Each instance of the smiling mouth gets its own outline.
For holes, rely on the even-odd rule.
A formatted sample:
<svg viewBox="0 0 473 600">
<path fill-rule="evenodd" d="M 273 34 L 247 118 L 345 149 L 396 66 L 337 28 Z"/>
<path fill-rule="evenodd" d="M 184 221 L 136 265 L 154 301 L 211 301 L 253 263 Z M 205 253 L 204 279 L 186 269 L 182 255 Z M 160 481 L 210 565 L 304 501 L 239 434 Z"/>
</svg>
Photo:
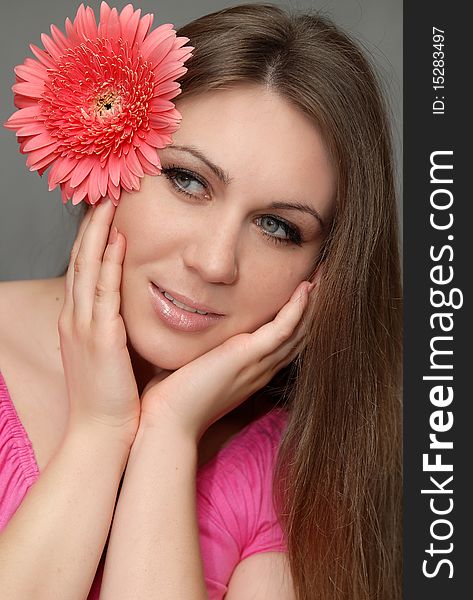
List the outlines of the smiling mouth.
<svg viewBox="0 0 473 600">
<path fill-rule="evenodd" d="M 173 298 L 173 296 L 163 289 L 161 288 L 157 288 L 159 291 L 161 293 L 171 302 L 176 306 L 182 309 L 191 313 L 196 313 L 202 315 L 206 315 L 210 313 L 208 312 L 190 307 L 183 303 Z"/>
</svg>

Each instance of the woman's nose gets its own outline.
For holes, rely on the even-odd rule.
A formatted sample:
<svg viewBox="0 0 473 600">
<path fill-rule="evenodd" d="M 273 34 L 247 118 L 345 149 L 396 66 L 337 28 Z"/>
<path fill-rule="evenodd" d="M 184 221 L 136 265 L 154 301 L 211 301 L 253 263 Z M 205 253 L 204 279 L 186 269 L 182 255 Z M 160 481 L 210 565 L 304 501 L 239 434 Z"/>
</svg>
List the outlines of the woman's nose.
<svg viewBox="0 0 473 600">
<path fill-rule="evenodd" d="M 237 247 L 238 239 L 234 232 L 225 231 L 222 227 L 218 232 L 213 231 L 210 227 L 198 240 L 194 239 L 186 247 L 183 254 L 183 259 L 186 266 L 197 271 L 201 278 L 206 281 L 213 283 L 219 283 L 232 284 L 236 279 L 238 274 Z"/>
</svg>

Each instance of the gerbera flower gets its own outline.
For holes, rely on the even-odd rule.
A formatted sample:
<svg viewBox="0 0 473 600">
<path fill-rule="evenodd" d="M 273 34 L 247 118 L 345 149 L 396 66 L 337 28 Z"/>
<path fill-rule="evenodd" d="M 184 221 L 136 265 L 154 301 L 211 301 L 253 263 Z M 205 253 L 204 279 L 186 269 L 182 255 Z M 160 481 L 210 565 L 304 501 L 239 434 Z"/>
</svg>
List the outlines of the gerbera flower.
<svg viewBox="0 0 473 600">
<path fill-rule="evenodd" d="M 4 126 L 16 131 L 21 152 L 28 155 L 27 166 L 41 175 L 51 166 L 48 177 L 50 191 L 60 185 L 64 203 L 71 198 L 74 205 L 83 200 L 93 205 L 102 197 L 109 196 L 116 206 L 122 189 L 129 192 L 140 188 L 140 180 L 145 174 L 158 175 L 161 167 L 157 151 L 172 142 L 172 134 L 177 130 L 181 117 L 172 101 L 181 91 L 177 79 L 188 70 L 182 65 L 190 57 L 192 48 L 184 45 L 189 38 L 177 37 L 172 24 L 161 25 L 150 32 L 153 14 L 143 15 L 129 4 L 120 12 L 102 1 L 98 26 L 92 9 L 81 4 L 73 21 L 65 20 L 65 35 L 55 25 L 51 25 L 51 36 L 41 34 L 44 50 L 33 45 L 29 46 L 37 59 L 29 58 L 15 68 L 14 103 L 18 110 L 8 120 Z"/>
</svg>

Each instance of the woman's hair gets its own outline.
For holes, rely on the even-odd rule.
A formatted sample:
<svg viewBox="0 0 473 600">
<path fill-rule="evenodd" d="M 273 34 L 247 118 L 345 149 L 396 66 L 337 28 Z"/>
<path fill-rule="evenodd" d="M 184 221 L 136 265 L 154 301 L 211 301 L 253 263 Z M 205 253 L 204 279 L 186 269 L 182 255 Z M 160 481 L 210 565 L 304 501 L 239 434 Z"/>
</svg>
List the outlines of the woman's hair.
<svg viewBox="0 0 473 600">
<path fill-rule="evenodd" d="M 400 399 L 402 314 L 395 197 L 390 129 L 376 76 L 359 48 L 329 20 L 316 14 L 291 14 L 269 4 L 236 6 L 200 18 L 178 30 L 178 35 L 187 36 L 195 50 L 181 81 L 182 94 L 179 98 L 253 82 L 280 95 L 310 118 L 323 136 L 337 174 L 336 212 L 316 263 L 323 269 L 315 301 L 309 308 L 309 342 L 295 363 L 288 399 L 289 419 L 279 452 L 275 475 L 275 498 L 287 540 L 289 561 L 298 600 L 397 600 L 401 598 L 401 413 Z"/>
</svg>

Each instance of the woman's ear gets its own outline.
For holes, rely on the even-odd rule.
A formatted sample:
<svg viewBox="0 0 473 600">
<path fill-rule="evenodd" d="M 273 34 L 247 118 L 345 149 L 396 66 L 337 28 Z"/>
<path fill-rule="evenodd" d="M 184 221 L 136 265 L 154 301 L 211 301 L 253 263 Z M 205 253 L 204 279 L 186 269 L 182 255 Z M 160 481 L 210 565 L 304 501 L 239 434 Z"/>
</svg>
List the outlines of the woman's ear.
<svg viewBox="0 0 473 600">
<path fill-rule="evenodd" d="M 319 263 L 316 269 L 314 274 L 310 277 L 307 279 L 312 282 L 313 287 L 318 287 L 321 278 L 323 274 L 324 267 L 324 263 L 322 262 L 320 263 Z"/>
</svg>

